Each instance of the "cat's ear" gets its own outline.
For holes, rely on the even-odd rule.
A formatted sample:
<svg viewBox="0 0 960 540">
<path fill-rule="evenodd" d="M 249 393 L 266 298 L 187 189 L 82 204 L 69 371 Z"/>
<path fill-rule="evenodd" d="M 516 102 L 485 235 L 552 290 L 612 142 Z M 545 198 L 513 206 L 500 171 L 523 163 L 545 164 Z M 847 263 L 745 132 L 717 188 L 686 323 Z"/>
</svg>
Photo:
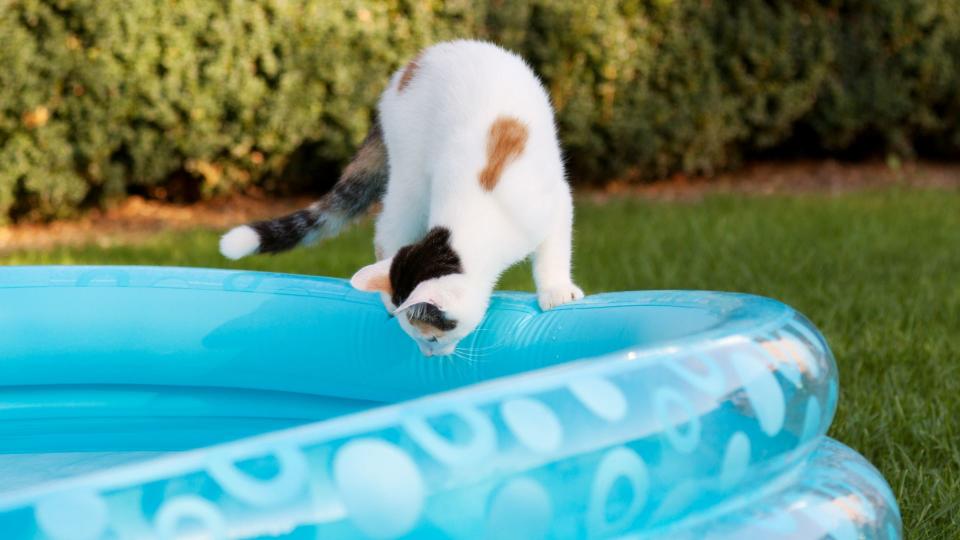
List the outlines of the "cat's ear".
<svg viewBox="0 0 960 540">
<path fill-rule="evenodd" d="M 420 283 L 402 304 L 393 311 L 395 315 L 417 304 L 423 303 L 433 305 L 443 312 L 444 308 L 440 299 L 441 297 L 437 288 L 436 280 L 429 280 Z"/>
<path fill-rule="evenodd" d="M 381 292 L 392 296 L 392 288 L 389 274 L 392 261 L 392 258 L 379 261 L 373 264 L 364 267 L 357 271 L 350 280 L 350 284 L 356 289 L 369 292 Z"/>
</svg>

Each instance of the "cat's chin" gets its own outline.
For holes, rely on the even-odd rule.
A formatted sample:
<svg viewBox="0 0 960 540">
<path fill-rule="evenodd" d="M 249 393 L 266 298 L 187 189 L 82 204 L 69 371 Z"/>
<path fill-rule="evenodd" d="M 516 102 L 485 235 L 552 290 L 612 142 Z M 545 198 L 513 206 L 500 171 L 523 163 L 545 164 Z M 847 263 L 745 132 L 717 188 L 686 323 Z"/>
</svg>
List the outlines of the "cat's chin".
<svg viewBox="0 0 960 540">
<path fill-rule="evenodd" d="M 418 343 L 418 345 L 423 356 L 427 357 L 440 356 L 449 356 L 453 354 L 456 348 L 456 344 L 455 344 L 438 349 L 432 349 L 422 344 Z"/>
</svg>

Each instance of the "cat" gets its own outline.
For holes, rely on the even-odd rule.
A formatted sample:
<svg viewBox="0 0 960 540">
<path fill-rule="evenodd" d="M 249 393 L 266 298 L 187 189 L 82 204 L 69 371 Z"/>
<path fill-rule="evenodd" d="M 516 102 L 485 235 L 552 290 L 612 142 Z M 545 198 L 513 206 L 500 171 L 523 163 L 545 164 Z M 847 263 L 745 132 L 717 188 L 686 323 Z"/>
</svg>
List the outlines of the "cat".
<svg viewBox="0 0 960 540">
<path fill-rule="evenodd" d="M 359 290 L 380 293 L 385 306 L 426 356 L 453 354 L 458 343 L 478 326 L 485 314 L 494 287 L 504 269 L 531 255 L 540 308 L 546 310 L 584 297 L 582 290 L 572 281 L 571 266 L 573 206 L 548 95 L 535 74 L 519 56 L 488 42 L 458 40 L 429 46 L 393 74 L 379 101 L 377 118 L 353 160 L 329 193 L 307 208 L 279 218 L 236 227 L 222 237 L 219 250 L 231 260 L 255 253 L 273 253 L 331 236 L 377 201 L 382 200 L 382 211 L 377 219 L 374 245 L 377 262 L 358 270 L 349 282 Z"/>
</svg>

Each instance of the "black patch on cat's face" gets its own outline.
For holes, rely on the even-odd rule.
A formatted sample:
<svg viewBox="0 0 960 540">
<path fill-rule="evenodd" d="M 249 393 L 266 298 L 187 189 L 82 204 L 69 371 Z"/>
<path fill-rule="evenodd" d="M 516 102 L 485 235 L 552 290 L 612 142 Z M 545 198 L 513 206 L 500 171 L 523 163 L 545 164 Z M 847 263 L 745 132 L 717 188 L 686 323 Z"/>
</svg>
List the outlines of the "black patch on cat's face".
<svg viewBox="0 0 960 540">
<path fill-rule="evenodd" d="M 401 248 L 395 255 L 391 264 L 389 277 L 393 291 L 391 299 L 395 306 L 400 306 L 421 282 L 451 274 L 462 273 L 463 269 L 459 256 L 450 245 L 451 233 L 446 227 L 434 227 L 418 242 Z"/>
<path fill-rule="evenodd" d="M 409 321 L 414 324 L 419 323 L 426 324 L 445 332 L 452 330 L 457 327 L 457 321 L 449 318 L 438 308 L 432 304 L 424 303 L 413 305 L 406 313 Z"/>
</svg>

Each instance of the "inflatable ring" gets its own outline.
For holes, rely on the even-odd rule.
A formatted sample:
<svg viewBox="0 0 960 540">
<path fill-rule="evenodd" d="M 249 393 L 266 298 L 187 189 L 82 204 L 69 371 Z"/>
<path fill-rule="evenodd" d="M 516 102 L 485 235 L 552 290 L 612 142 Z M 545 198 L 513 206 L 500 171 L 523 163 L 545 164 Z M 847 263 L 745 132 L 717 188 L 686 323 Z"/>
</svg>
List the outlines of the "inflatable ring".
<svg viewBox="0 0 960 540">
<path fill-rule="evenodd" d="M 901 524 L 896 502 L 881 475 L 856 453 L 825 437 L 838 399 L 837 369 L 828 346 L 808 320 L 785 304 L 756 296 L 705 292 L 627 292 L 598 295 L 543 313 L 530 294 L 497 293 L 482 325 L 450 357 L 424 358 L 373 294 L 356 292 L 340 279 L 219 270 L 113 267 L 11 267 L 0 270 L 0 529 L 5 539 L 206 538 L 609 538 L 900 538 Z"/>
</svg>

